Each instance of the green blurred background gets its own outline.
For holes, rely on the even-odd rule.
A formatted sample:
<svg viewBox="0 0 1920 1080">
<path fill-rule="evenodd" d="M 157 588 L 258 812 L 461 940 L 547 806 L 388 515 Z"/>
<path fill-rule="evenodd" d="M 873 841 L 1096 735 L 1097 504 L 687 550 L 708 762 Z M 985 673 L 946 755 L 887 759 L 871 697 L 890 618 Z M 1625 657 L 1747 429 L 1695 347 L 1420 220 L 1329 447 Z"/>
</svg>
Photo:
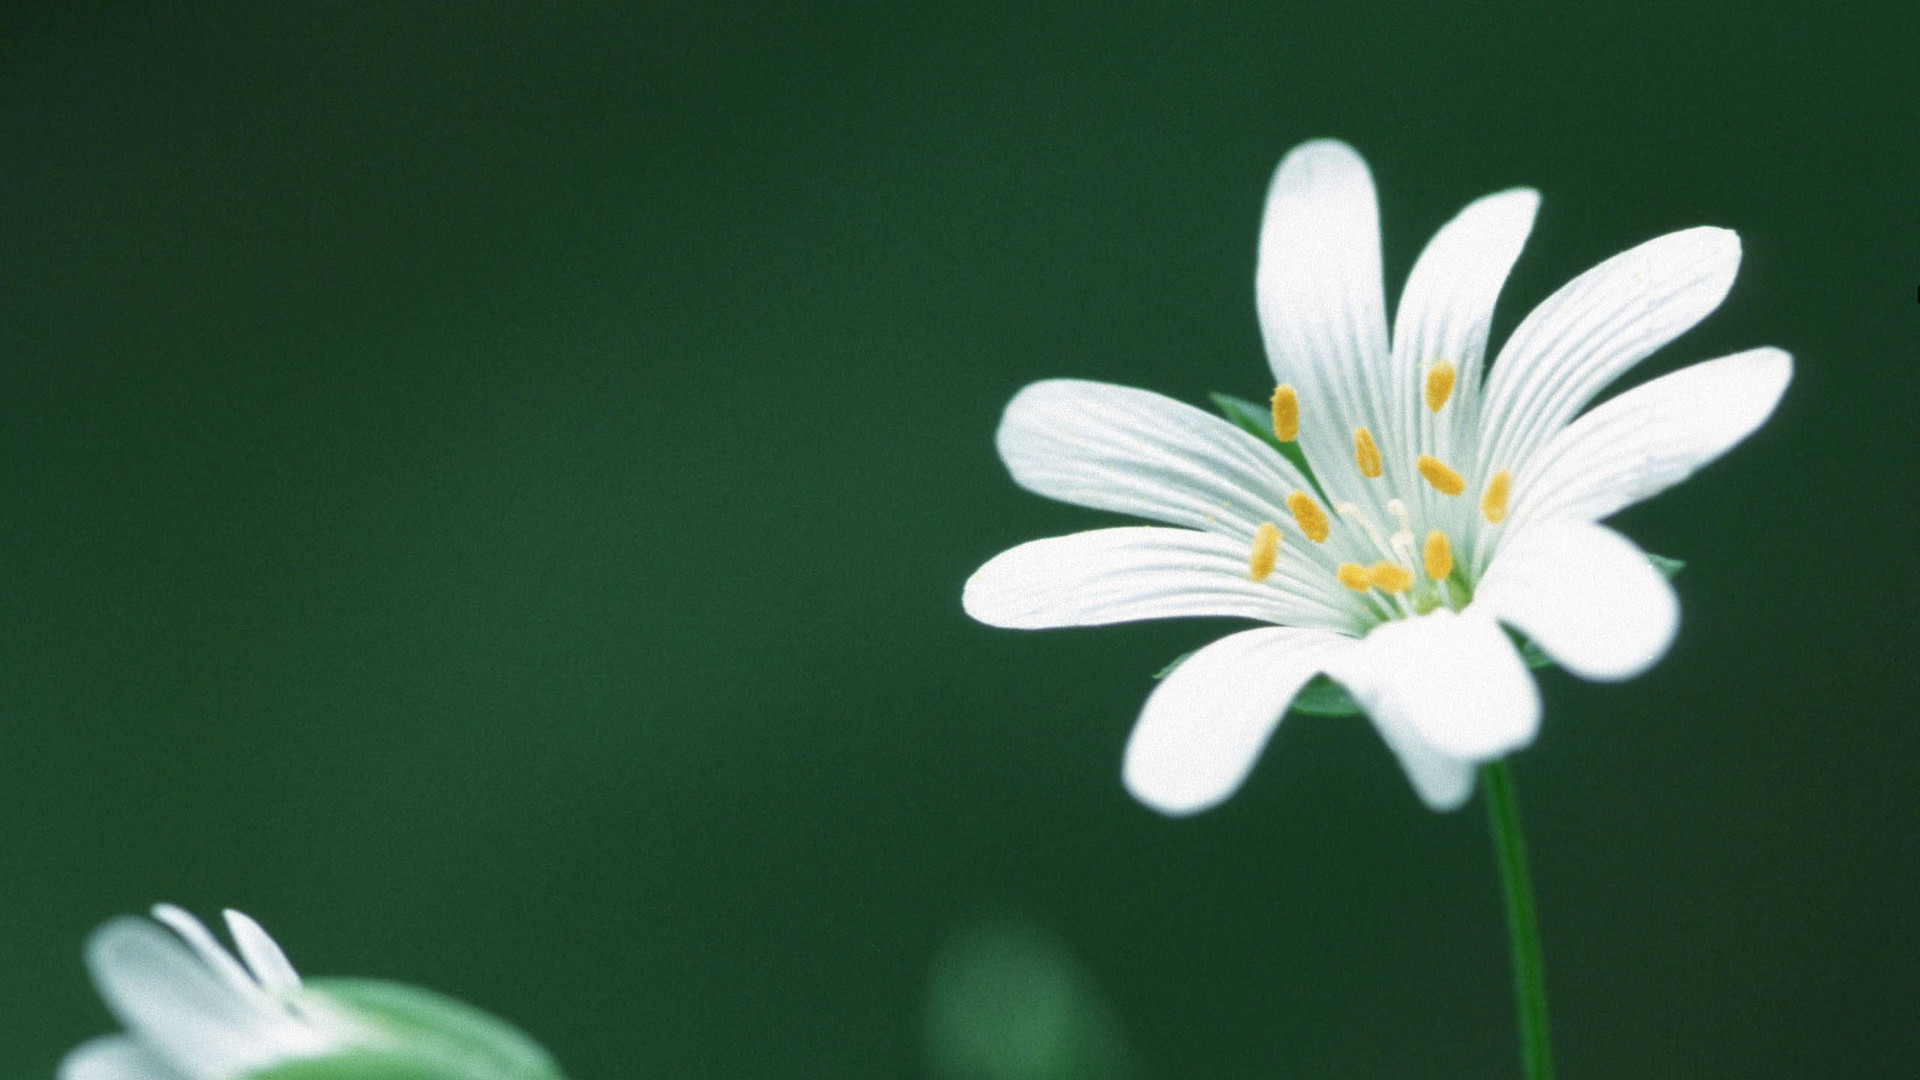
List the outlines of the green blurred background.
<svg viewBox="0 0 1920 1080">
<path fill-rule="evenodd" d="M 972 625 L 957 603 L 965 575 L 1006 545 L 1103 520 L 1016 490 L 991 450 L 999 409 L 1024 382 L 1065 374 L 1151 387 L 1189 400 L 1269 389 L 1251 302 L 1254 237 L 1270 170 L 1302 138 L 1336 134 L 1367 155 L 1381 190 L 1390 295 L 1430 233 L 1473 196 L 1525 182 L 1547 198 L 1494 330 L 1604 255 L 1698 222 L 1738 228 L 1747 258 L 1727 305 L 1635 376 L 1763 343 L 1794 351 L 1798 377 L 1774 421 L 1721 465 L 1618 520 L 1647 549 L 1687 558 L 1680 643 L 1647 678 L 1603 688 L 1548 673 L 1544 734 L 1520 761 L 1565 1076 L 1911 1076 L 1920 1055 L 1920 736 L 1916 692 L 1920 18 L 1912 4 L 1535 7 L 1023 4 L 240 5 L 173 3 L 8 6 L 0 50 L 0 1075 L 47 1077 L 67 1047 L 108 1027 L 76 953 L 93 924 L 159 899 L 252 911 L 310 973 L 388 976 L 431 986 L 510 1016 L 553 1048 L 574 1076 L 922 1077 L 924 992 L 943 940 L 978 917 L 1010 914 L 1049 929 L 1103 991 L 1145 1077 L 1496 1077 L 1516 1072 L 1504 932 L 1482 809 L 1428 814 L 1362 721 L 1290 722 L 1240 796 L 1201 818 L 1169 822 L 1131 803 L 1118 782 L 1119 750 L 1155 670 L 1221 630 L 1197 621 L 1025 635 Z"/>
</svg>

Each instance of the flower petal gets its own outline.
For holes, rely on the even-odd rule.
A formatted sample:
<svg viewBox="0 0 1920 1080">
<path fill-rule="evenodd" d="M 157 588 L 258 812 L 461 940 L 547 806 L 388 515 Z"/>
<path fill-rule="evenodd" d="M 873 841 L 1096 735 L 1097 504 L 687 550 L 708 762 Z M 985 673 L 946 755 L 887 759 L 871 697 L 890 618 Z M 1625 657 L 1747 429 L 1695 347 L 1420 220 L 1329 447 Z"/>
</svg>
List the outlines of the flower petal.
<svg viewBox="0 0 1920 1080">
<path fill-rule="evenodd" d="M 258 993 L 257 981 L 214 937 L 197 917 L 175 905 L 162 903 L 154 905 L 150 912 L 153 918 L 171 928 L 199 957 L 208 969 L 243 996 Z"/>
<path fill-rule="evenodd" d="M 237 1074 L 286 1058 L 324 1052 L 330 1045 L 257 988 L 247 995 L 211 972 L 198 955 L 167 931 L 142 919 L 120 918 L 103 925 L 88 941 L 85 958 L 108 1008 L 164 1061 L 190 1076 L 219 1076 Z"/>
<path fill-rule="evenodd" d="M 1429 809 L 1444 812 L 1456 809 L 1464 804 L 1473 791 L 1477 767 L 1475 762 L 1446 755 L 1434 750 L 1416 735 L 1394 714 L 1383 712 L 1372 715 L 1372 720 L 1383 741 L 1401 765 L 1416 793 Z"/>
<path fill-rule="evenodd" d="M 1792 376 L 1792 357 L 1777 348 L 1760 348 L 1686 367 L 1627 391 L 1594 408 L 1554 435 L 1520 478 L 1509 528 L 1517 531 L 1525 521 L 1567 517 L 1595 521 L 1677 484 L 1745 438 L 1771 415 Z"/>
<path fill-rule="evenodd" d="M 124 1036 L 108 1036 L 91 1040 L 70 1052 L 61 1062 L 58 1071 L 58 1080 L 183 1080 L 180 1076 L 132 1039 Z"/>
<path fill-rule="evenodd" d="M 273 993 L 283 993 L 300 989 L 301 979 L 279 946 L 254 919 L 238 911 L 229 909 L 223 913 L 231 935 L 254 977 L 263 988 Z"/>
<path fill-rule="evenodd" d="M 1304 478 L 1272 448 L 1221 418 L 1153 392 L 1099 382 L 1060 379 L 1037 382 L 1022 389 L 1008 405 L 995 440 L 1015 482 L 1032 491 L 1064 502 L 1248 538 L 1263 521 L 1287 522 L 1287 514 L 1274 500 L 1307 486 Z"/>
<path fill-rule="evenodd" d="M 1504 346 L 1489 376 L 1481 424 L 1492 441 L 1481 448 L 1480 474 L 1521 466 L 1530 454 L 1575 416 L 1598 392 L 1640 360 L 1680 335 L 1717 307 L 1730 288 L 1741 258 L 1738 235 L 1726 229 L 1700 227 L 1664 235 L 1609 259 L 1565 285 L 1532 311 Z"/>
<path fill-rule="evenodd" d="M 1256 291 L 1258 311 L 1270 364 L 1278 382 L 1294 384 L 1300 400 L 1301 445 L 1327 493 L 1338 501 L 1350 498 L 1371 501 L 1371 492 L 1351 465 L 1353 430 L 1360 425 L 1383 431 L 1377 412 L 1388 384 L 1388 348 L 1377 207 L 1373 183 L 1364 161 L 1350 146 L 1334 140 L 1314 140 L 1293 149 L 1281 163 L 1269 189 L 1259 245 Z"/>
<path fill-rule="evenodd" d="M 1525 634 L 1544 652 L 1572 673 L 1593 680 L 1616 681 L 1636 676 L 1664 655 L 1677 630 L 1679 614 L 1677 597 L 1668 581 L 1632 543 L 1606 527 L 1577 521 L 1549 521 L 1516 532 L 1505 542 L 1476 590 L 1474 607 L 1485 607 L 1499 619 Z"/>
<path fill-rule="evenodd" d="M 1152 526 L 1132 526 L 1089 531 L 1024 543 L 996 556 L 968 578 L 963 594 L 963 607 L 971 617 L 994 626 L 1023 629 L 1094 625 L 1148 619 L 1196 616 L 1246 617 L 1270 622 L 1343 627 L 1354 621 L 1356 610 L 1332 604 L 1331 588 L 1318 582 L 1321 575 L 1300 574 L 1299 561 L 1283 550 L 1280 564 L 1266 581 L 1256 582 L 1248 577 L 1248 545 L 1214 533 Z M 1315 588 L 1329 594 L 1325 600 L 1307 590 Z"/>
<path fill-rule="evenodd" d="M 1498 295 L 1532 228 L 1541 197 L 1534 190 L 1521 188 L 1489 195 L 1471 203 L 1433 237 L 1414 266 L 1396 312 L 1393 340 L 1392 384 L 1385 408 L 1392 422 L 1393 449 L 1386 464 L 1397 490 L 1418 492 L 1423 507 L 1422 520 L 1437 521 L 1458 532 L 1452 521 L 1472 511 L 1463 502 L 1443 497 L 1412 475 L 1412 461 L 1422 452 L 1469 468 L 1476 448 L 1473 442 L 1487 337 Z M 1426 407 L 1424 388 L 1430 365 L 1443 360 L 1453 364 L 1457 377 L 1447 404 L 1438 413 Z"/>
<path fill-rule="evenodd" d="M 1395 728 L 1410 734 L 1439 755 L 1474 762 L 1496 758 L 1531 742 L 1537 730 L 1540 708 L 1537 689 L 1514 646 L 1477 602 L 1458 614 L 1444 608 L 1423 616 L 1387 622 L 1372 630 L 1357 649 L 1334 656 L 1327 670 L 1374 719 L 1391 745 Z"/>
<path fill-rule="evenodd" d="M 1353 639 L 1321 630 L 1272 627 L 1240 632 L 1218 640 L 1188 657 L 1151 694 L 1127 744 L 1122 777 L 1135 798 L 1164 814 L 1183 815 L 1210 808 L 1230 796 L 1245 779 L 1295 695 L 1332 654 L 1360 647 Z"/>
</svg>

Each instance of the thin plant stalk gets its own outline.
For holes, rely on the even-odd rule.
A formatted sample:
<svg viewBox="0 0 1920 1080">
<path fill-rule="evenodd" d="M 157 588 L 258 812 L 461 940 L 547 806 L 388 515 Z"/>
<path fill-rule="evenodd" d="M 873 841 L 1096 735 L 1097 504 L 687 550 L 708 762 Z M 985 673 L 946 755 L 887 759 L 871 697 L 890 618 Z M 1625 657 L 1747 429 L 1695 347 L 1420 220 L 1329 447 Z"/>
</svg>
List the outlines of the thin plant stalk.
<svg viewBox="0 0 1920 1080">
<path fill-rule="evenodd" d="M 1514 979 L 1523 1072 L 1527 1080 L 1550 1080 L 1553 1074 L 1541 944 L 1534 896 L 1509 763 L 1504 759 L 1482 765 L 1481 774 L 1503 888 Z"/>
</svg>

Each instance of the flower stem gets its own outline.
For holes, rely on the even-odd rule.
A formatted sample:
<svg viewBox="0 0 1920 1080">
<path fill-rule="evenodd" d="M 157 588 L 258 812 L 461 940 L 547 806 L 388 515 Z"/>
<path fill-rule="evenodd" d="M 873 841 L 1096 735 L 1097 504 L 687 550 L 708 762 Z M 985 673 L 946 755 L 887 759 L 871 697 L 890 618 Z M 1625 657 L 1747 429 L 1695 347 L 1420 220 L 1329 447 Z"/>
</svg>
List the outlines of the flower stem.
<svg viewBox="0 0 1920 1080">
<path fill-rule="evenodd" d="M 1534 899 L 1512 777 L 1508 763 L 1504 759 L 1483 764 L 1481 774 L 1504 892 L 1519 1025 L 1521 1057 L 1526 1080 L 1550 1080 L 1553 1075 L 1541 945 Z"/>
</svg>

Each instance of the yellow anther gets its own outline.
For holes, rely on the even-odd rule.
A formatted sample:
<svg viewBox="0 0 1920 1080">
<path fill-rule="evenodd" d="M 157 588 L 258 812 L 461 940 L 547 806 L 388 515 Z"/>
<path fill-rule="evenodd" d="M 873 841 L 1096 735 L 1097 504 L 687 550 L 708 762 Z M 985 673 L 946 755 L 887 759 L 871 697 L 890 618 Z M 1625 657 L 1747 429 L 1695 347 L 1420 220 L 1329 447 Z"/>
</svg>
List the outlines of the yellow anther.
<svg viewBox="0 0 1920 1080">
<path fill-rule="evenodd" d="M 1369 478 L 1378 478 L 1383 473 L 1380 455 L 1368 428 L 1363 426 L 1355 429 L 1353 438 L 1357 465 L 1363 476 Z"/>
<path fill-rule="evenodd" d="M 1249 577 L 1255 581 L 1263 581 L 1273 572 L 1279 551 L 1280 533 L 1276 525 L 1271 522 L 1265 522 L 1258 527 L 1253 538 L 1249 561 Z"/>
<path fill-rule="evenodd" d="M 1458 496 L 1465 490 L 1465 483 L 1461 475 L 1439 460 L 1429 455 L 1420 455 L 1416 462 L 1416 468 L 1431 486 L 1443 494 L 1450 496 Z"/>
<path fill-rule="evenodd" d="M 1326 514 L 1312 498 L 1302 491 L 1295 491 L 1286 498 L 1286 505 L 1303 534 L 1316 544 L 1324 542 L 1329 537 L 1330 527 Z"/>
<path fill-rule="evenodd" d="M 1423 556 L 1424 568 L 1428 577 L 1437 582 L 1446 580 L 1452 571 L 1453 561 L 1449 541 L 1444 533 L 1437 529 L 1429 531 L 1423 546 Z"/>
<path fill-rule="evenodd" d="M 1456 368 L 1450 361 L 1438 360 L 1428 369 L 1425 381 L 1424 392 L 1425 404 L 1431 412 L 1437 412 L 1448 402 L 1456 380 Z"/>
<path fill-rule="evenodd" d="M 1409 590 L 1413 582 L 1412 572 L 1397 564 L 1383 561 L 1374 563 L 1367 572 L 1373 586 L 1389 593 L 1403 593 Z"/>
<path fill-rule="evenodd" d="M 1355 563 L 1345 562 L 1337 566 L 1336 577 L 1340 584 L 1353 591 L 1366 592 L 1372 585 L 1372 576 L 1367 569 Z"/>
<path fill-rule="evenodd" d="M 1500 523 L 1506 518 L 1512 477 L 1508 470 L 1500 470 L 1489 480 L 1481 501 L 1481 510 L 1486 520 L 1492 523 Z"/>
<path fill-rule="evenodd" d="M 1271 408 L 1273 427 L 1276 438 L 1282 442 L 1292 442 L 1298 439 L 1299 421 L 1299 407 L 1297 395 L 1293 387 L 1287 383 L 1276 387 L 1271 400 Z"/>
</svg>

